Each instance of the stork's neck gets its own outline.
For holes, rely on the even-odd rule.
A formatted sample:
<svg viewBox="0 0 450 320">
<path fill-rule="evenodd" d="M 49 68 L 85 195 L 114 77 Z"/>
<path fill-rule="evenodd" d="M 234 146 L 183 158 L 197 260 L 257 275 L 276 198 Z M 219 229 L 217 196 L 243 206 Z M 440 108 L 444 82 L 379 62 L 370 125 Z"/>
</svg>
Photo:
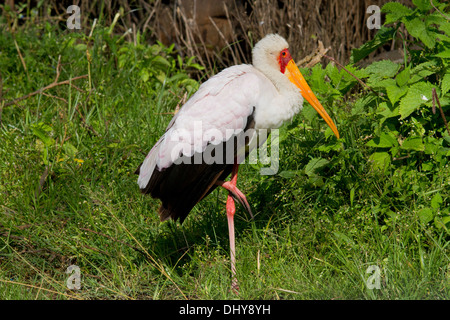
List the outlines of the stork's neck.
<svg viewBox="0 0 450 320">
<path fill-rule="evenodd" d="M 279 69 L 278 66 L 274 66 L 266 64 L 262 64 L 254 63 L 254 67 L 264 74 L 274 85 L 280 94 L 280 95 L 287 96 L 294 94 L 296 97 L 298 94 L 298 90 L 293 83 L 289 80 L 287 76 L 282 73 Z"/>
<path fill-rule="evenodd" d="M 283 123 L 292 119 L 292 117 L 300 111 L 302 107 L 303 99 L 299 90 L 289 79 L 288 77 L 275 68 L 258 68 L 255 66 L 273 85 L 275 90 L 278 94 L 268 94 L 264 95 L 265 99 L 261 99 L 259 107 L 256 111 L 255 120 L 255 129 L 272 129 L 280 127 Z"/>
</svg>

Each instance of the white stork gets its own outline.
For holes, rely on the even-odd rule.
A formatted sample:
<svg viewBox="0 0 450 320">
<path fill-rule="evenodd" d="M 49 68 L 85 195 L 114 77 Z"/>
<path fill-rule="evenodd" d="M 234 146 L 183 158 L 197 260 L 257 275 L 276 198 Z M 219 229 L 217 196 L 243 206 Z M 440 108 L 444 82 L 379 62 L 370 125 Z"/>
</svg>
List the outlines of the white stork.
<svg viewBox="0 0 450 320">
<path fill-rule="evenodd" d="M 272 129 L 280 127 L 284 122 L 290 120 L 301 110 L 304 98 L 312 105 L 339 138 L 338 130 L 328 114 L 314 95 L 291 57 L 286 40 L 277 34 L 269 34 L 257 43 L 252 51 L 253 65 L 244 64 L 230 67 L 225 69 L 201 85 L 198 90 L 182 107 L 169 124 L 165 133 L 154 146 L 136 172 L 139 176 L 138 183 L 142 192 L 162 201 L 159 213 L 161 221 L 171 218 L 183 222 L 193 207 L 218 186 L 226 188 L 229 192 L 226 204 L 231 256 L 232 288 L 236 293 L 238 289 L 235 265 L 235 242 L 234 231 L 235 197 L 251 213 L 246 197 L 236 186 L 238 169 L 239 164 L 251 150 L 264 142 L 250 143 L 261 129 Z M 234 146 L 237 136 L 251 132 L 250 136 L 245 140 L 246 148 L 241 148 Z M 206 161 L 203 156 L 211 145 L 215 151 L 208 151 L 211 156 L 223 155 L 214 158 L 221 161 Z M 231 174 L 231 181 L 224 181 Z"/>
</svg>

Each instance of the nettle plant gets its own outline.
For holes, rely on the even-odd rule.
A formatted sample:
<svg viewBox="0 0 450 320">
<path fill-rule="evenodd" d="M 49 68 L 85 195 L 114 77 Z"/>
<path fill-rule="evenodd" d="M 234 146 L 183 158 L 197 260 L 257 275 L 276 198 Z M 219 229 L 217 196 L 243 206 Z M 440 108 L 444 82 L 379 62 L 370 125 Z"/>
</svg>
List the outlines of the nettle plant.
<svg viewBox="0 0 450 320">
<path fill-rule="evenodd" d="M 379 47 L 394 40 L 403 43 L 404 58 L 401 64 L 386 60 L 375 62 L 366 68 L 364 77 L 368 86 L 374 89 L 373 102 L 377 107 L 373 110 L 378 120 L 374 131 L 376 136 L 366 144 L 375 149 L 371 159 L 377 167 L 384 169 L 394 161 L 406 160 L 397 164 L 415 165 L 419 171 L 430 171 L 437 167 L 447 164 L 450 153 L 450 133 L 445 116 L 449 109 L 450 72 L 448 68 L 450 60 L 450 16 L 445 15 L 450 5 L 441 3 L 415 0 L 416 8 L 411 9 L 394 2 L 385 4 L 381 11 L 387 14 L 384 25 L 372 40 L 353 52 L 351 61 L 354 63 L 362 59 Z"/>
<path fill-rule="evenodd" d="M 383 201 L 383 212 L 389 215 L 409 201 L 422 197 L 416 206 L 421 221 L 427 223 L 434 220 L 437 227 L 450 226 L 449 211 L 446 204 L 445 187 L 450 182 L 443 172 L 447 172 L 450 158 L 450 131 L 446 118 L 450 118 L 450 4 L 426 0 L 413 0 L 414 7 L 410 8 L 395 2 L 385 4 L 382 8 L 385 18 L 384 24 L 371 41 L 352 51 L 350 64 L 342 68 L 330 63 L 324 68 L 319 63 L 309 70 L 303 70 L 311 87 L 321 98 L 322 103 L 333 110 L 342 136 L 340 140 L 333 138 L 331 130 L 326 129 L 322 137 L 326 142 L 316 143 L 317 133 L 310 137 L 307 134 L 317 121 L 317 116 L 312 108 L 306 104 L 300 117 L 284 129 L 286 133 L 281 132 L 280 139 L 298 136 L 296 131 L 304 130 L 303 146 L 310 146 L 302 161 L 305 169 L 279 172 L 282 177 L 303 176 L 311 185 L 328 188 L 327 194 L 348 193 L 351 204 L 356 199 L 362 183 L 369 189 L 367 181 L 372 176 L 377 185 L 374 189 L 375 201 Z M 376 61 L 365 67 L 359 67 L 363 59 L 382 46 L 389 46 L 393 43 L 400 45 L 403 53 L 402 62 L 387 60 Z M 429 195 L 418 195 L 418 190 L 429 190 Z"/>
</svg>

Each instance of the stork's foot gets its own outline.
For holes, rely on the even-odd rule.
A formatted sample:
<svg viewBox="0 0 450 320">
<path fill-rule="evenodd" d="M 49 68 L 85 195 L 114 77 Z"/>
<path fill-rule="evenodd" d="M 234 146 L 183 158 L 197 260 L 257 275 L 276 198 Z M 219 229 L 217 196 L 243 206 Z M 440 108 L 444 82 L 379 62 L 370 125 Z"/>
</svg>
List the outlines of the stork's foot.
<svg viewBox="0 0 450 320">
<path fill-rule="evenodd" d="M 232 280 L 231 288 L 231 292 L 237 295 L 239 295 L 239 287 L 238 283 L 237 278 L 234 277 Z"/>
<path fill-rule="evenodd" d="M 225 188 L 232 195 L 234 199 L 238 200 L 241 205 L 245 208 L 250 215 L 253 220 L 254 217 L 251 208 L 248 202 L 244 193 L 238 189 L 236 185 L 233 180 L 229 181 L 217 181 L 216 184 Z"/>
</svg>

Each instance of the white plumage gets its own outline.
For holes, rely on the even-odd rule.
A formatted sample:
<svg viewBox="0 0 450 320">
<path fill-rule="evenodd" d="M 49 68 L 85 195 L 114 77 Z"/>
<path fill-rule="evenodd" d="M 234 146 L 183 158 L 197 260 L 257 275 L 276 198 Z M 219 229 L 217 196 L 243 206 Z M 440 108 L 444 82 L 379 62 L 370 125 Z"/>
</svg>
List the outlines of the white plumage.
<svg viewBox="0 0 450 320">
<path fill-rule="evenodd" d="M 282 50 L 287 48 L 288 44 L 279 35 L 269 35 L 256 45 L 253 51 L 254 66 L 250 65 L 241 65 L 230 67 L 217 74 L 201 85 L 199 89 L 182 107 L 169 124 L 167 130 L 147 156 L 141 167 L 138 182 L 141 189 L 145 188 L 149 181 L 154 170 L 162 170 L 169 167 L 181 156 L 192 156 L 194 152 L 203 152 L 209 143 L 215 144 L 228 140 L 233 132 L 237 134 L 246 127 L 248 118 L 254 111 L 255 129 L 272 129 L 280 127 L 284 122 L 289 120 L 301 110 L 303 99 L 299 90 L 285 75 L 280 72 L 276 56 Z M 218 131 L 223 138 L 213 140 L 206 134 L 193 134 L 200 121 L 203 133 Z M 172 155 L 179 149 L 183 149 L 177 158 Z M 185 147 L 190 144 L 190 148 Z"/>
</svg>

